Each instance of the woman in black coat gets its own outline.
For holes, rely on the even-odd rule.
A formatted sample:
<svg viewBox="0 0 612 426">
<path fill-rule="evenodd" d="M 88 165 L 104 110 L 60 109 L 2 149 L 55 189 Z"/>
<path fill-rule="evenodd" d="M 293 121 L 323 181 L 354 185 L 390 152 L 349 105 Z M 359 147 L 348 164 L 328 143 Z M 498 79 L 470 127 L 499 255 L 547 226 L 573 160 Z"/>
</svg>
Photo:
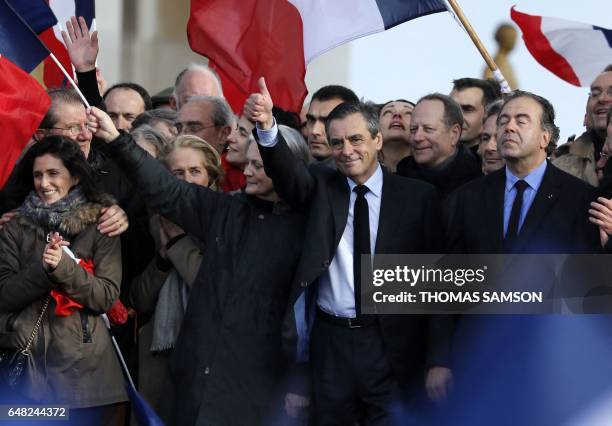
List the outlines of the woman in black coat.
<svg viewBox="0 0 612 426">
<path fill-rule="evenodd" d="M 94 108 L 96 135 L 108 142 L 109 153 L 125 172 L 151 208 L 205 243 L 205 254 L 191 293 L 180 334 L 170 364 L 170 380 L 162 412 L 169 424 L 244 425 L 270 424 L 282 409 L 285 376 L 289 362 L 283 355 L 281 344 L 281 327 L 287 306 L 290 286 L 300 253 L 304 216 L 287 208 L 278 198 L 270 180 L 265 174 L 256 143 L 252 142 L 247 150 L 246 194 L 231 196 L 178 180 L 134 143 L 128 134 L 118 132 L 106 114 Z M 296 151 L 308 153 L 304 143 Z"/>
</svg>

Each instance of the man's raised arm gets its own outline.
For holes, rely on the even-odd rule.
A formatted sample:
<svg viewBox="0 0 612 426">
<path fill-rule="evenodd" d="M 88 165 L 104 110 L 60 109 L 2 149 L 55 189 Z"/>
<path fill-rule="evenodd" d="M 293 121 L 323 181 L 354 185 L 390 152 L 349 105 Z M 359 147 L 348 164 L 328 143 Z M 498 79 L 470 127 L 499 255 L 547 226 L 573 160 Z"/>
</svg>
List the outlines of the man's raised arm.
<svg viewBox="0 0 612 426">
<path fill-rule="evenodd" d="M 244 106 L 244 116 L 256 124 L 259 148 L 264 164 L 265 172 L 272 180 L 276 191 L 281 199 L 293 206 L 303 206 L 309 203 L 315 187 L 315 180 L 302 160 L 293 155 L 279 131 L 272 113 L 273 103 L 271 96 L 266 87 L 265 80 L 262 76 L 259 80 L 259 93 L 251 94 Z"/>
</svg>

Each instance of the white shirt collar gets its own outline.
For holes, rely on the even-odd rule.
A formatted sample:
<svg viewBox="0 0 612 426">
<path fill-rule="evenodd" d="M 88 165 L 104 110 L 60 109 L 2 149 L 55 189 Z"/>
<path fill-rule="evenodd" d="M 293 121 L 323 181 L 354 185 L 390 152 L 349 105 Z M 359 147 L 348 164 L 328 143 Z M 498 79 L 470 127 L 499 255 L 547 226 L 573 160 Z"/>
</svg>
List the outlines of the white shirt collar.
<svg viewBox="0 0 612 426">
<path fill-rule="evenodd" d="M 377 197 L 381 197 L 382 192 L 383 178 L 383 173 L 380 164 L 378 164 L 374 174 L 363 184 L 368 187 L 369 193 Z M 351 193 L 357 185 L 353 180 L 347 177 L 347 182 L 348 182 Z"/>
</svg>

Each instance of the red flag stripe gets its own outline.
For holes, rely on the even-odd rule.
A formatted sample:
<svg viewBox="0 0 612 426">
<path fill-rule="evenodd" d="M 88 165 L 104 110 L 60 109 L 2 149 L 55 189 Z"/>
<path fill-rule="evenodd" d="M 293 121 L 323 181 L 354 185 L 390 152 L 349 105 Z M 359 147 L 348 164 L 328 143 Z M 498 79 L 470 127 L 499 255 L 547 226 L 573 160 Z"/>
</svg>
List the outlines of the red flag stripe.
<svg viewBox="0 0 612 426">
<path fill-rule="evenodd" d="M 580 82 L 578 77 L 569 62 L 561 55 L 555 51 L 541 29 L 542 17 L 531 15 L 516 11 L 513 6 L 511 9 L 511 17 L 521 29 L 526 47 L 535 59 L 543 66 L 564 80 L 576 86 L 580 86 Z"/>
<path fill-rule="evenodd" d="M 304 58 L 302 22 L 298 9 L 286 0 L 269 0 L 265 2 L 254 0 L 192 0 L 187 32 L 190 46 L 196 52 L 208 57 L 221 76 L 225 97 L 236 112 L 241 111 L 247 95 L 258 90 L 257 81 L 259 77 L 264 76 L 270 91 L 277 105 L 287 110 L 299 112 L 307 92 L 304 80 L 306 67 Z"/>
<path fill-rule="evenodd" d="M 4 185 L 22 151 L 42 120 L 50 105 L 50 98 L 37 81 L 31 76 L 23 71 L 4 57 L 0 56 L 0 110 L 0 127 L 2 131 L 2 137 L 0 141 L 0 183 L 0 188 Z"/>
</svg>

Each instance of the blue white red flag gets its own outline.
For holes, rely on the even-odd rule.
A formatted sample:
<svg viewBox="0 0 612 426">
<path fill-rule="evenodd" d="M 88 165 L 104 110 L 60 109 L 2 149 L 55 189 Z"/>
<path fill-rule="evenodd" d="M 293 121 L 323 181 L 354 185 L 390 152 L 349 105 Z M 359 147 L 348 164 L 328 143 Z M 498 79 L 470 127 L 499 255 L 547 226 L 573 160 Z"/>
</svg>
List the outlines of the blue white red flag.
<svg viewBox="0 0 612 426">
<path fill-rule="evenodd" d="M 58 23 L 39 35 L 45 44 L 72 77 L 74 77 L 72 65 L 67 51 L 61 36 L 61 30 L 65 27 L 65 23 L 73 16 L 82 16 L 91 30 L 95 20 L 95 4 L 94 0 L 46 0 L 58 21 Z M 48 88 L 63 87 L 67 86 L 68 82 L 63 74 L 53 62 L 51 58 L 47 58 L 44 65 L 43 76 L 44 83 Z"/>
<path fill-rule="evenodd" d="M 17 66 L 29 73 L 49 54 L 43 43 L 38 38 L 36 33 L 52 26 L 56 23 L 55 17 L 43 0 L 10 0 L 0 0 L 0 54 L 4 56 Z"/>
<path fill-rule="evenodd" d="M 592 25 L 553 18 L 526 14 L 518 11 L 513 7 L 511 11 L 511 17 L 521 29 L 526 46 L 534 58 L 543 66 L 567 82 L 577 86 L 588 86 L 597 75 L 608 65 L 612 62 L 612 30 Z"/>
<path fill-rule="evenodd" d="M 277 105 L 291 111 L 299 111 L 307 92 L 304 80 L 306 65 L 315 57 L 339 45 L 360 37 L 383 31 L 417 17 L 446 10 L 444 0 L 266 0 L 192 0 L 187 32 L 190 45 L 194 51 L 208 57 L 221 76 L 225 96 L 235 111 L 240 111 L 247 96 L 258 89 L 257 81 L 260 76 L 265 76 L 267 85 Z"/>
</svg>

